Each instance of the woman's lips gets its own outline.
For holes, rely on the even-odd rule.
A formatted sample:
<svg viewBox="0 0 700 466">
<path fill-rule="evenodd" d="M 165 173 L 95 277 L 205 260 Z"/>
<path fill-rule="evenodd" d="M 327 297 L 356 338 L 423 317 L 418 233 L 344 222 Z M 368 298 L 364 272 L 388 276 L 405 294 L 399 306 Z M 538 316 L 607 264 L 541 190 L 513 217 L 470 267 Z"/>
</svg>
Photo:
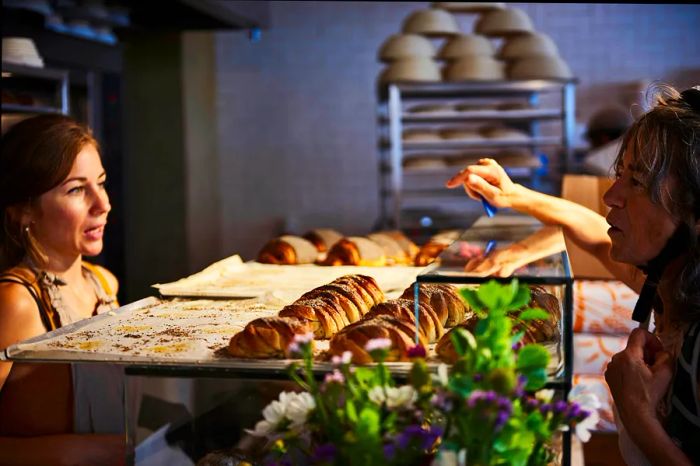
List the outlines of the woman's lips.
<svg viewBox="0 0 700 466">
<path fill-rule="evenodd" d="M 104 231 L 104 225 L 101 225 L 96 227 L 90 228 L 84 231 L 84 235 L 89 239 L 95 241 L 93 240 L 98 240 L 102 239 Z"/>
<path fill-rule="evenodd" d="M 607 234 L 610 236 L 612 236 L 614 234 L 622 234 L 622 230 L 614 226 L 612 226 L 607 230 Z"/>
</svg>

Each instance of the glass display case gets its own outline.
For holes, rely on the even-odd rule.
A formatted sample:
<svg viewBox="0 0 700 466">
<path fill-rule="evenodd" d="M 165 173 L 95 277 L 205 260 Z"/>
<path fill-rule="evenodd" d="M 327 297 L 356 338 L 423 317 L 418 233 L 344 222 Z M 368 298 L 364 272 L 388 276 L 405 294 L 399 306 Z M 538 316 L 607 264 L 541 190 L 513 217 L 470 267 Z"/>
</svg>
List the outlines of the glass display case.
<svg viewBox="0 0 700 466">
<path fill-rule="evenodd" d="M 474 287 L 492 280 L 508 284 L 515 278 L 522 284 L 528 285 L 532 293 L 549 296 L 548 306 L 543 306 L 540 301 L 531 301 L 530 306 L 543 308 L 554 317 L 558 331 L 554 333 L 535 331 L 534 343 L 539 343 L 549 351 L 550 357 L 545 388 L 555 389 L 557 399 L 566 400 L 572 385 L 573 355 L 573 295 L 573 279 L 560 227 L 545 226 L 529 217 L 501 215 L 492 218 L 482 217 L 458 239 L 442 252 L 439 257 L 418 276 L 415 285 L 416 316 L 418 316 L 420 288 L 426 284 L 445 283 L 459 287 Z M 570 432 L 563 434 L 562 464 L 570 464 Z M 475 315 L 472 320 L 478 321 Z"/>
</svg>

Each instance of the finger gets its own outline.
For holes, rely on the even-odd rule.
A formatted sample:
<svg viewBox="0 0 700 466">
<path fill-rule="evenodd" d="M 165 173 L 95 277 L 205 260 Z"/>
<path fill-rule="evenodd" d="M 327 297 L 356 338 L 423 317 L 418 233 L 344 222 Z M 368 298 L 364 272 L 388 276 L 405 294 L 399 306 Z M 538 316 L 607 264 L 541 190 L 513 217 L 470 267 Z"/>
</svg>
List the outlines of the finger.
<svg viewBox="0 0 700 466">
<path fill-rule="evenodd" d="M 445 184 L 446 187 L 451 189 L 463 184 L 466 179 L 470 174 L 469 167 L 465 167 L 465 168 L 461 170 L 447 181 Z"/>
<path fill-rule="evenodd" d="M 488 181 L 480 176 L 472 174 L 467 179 L 465 183 L 471 190 L 477 193 L 485 198 L 490 202 L 494 201 L 500 193 L 500 189 L 487 182 Z"/>
<path fill-rule="evenodd" d="M 481 198 L 479 194 L 473 190 L 469 188 L 469 187 L 466 183 L 464 184 L 463 185 L 464 189 L 467 195 L 471 198 L 478 201 L 481 201 Z"/>
<path fill-rule="evenodd" d="M 496 185 L 500 184 L 503 176 L 502 169 L 496 162 L 491 159 L 481 159 L 484 160 L 489 160 L 490 162 L 486 164 L 482 165 L 473 165 L 469 167 L 469 173 L 472 174 L 478 175 L 486 180 L 490 183 Z"/>
<path fill-rule="evenodd" d="M 646 345 L 647 339 L 647 334 L 653 337 L 649 332 L 645 330 L 640 328 L 635 328 L 631 333 L 628 339 L 625 351 L 635 358 L 644 359 L 644 349 Z"/>
<path fill-rule="evenodd" d="M 672 356 L 669 352 L 661 350 L 657 354 L 657 356 L 652 366 L 651 365 L 651 370 L 655 375 L 660 374 L 668 374 L 672 375 L 673 371 L 674 360 Z"/>
</svg>

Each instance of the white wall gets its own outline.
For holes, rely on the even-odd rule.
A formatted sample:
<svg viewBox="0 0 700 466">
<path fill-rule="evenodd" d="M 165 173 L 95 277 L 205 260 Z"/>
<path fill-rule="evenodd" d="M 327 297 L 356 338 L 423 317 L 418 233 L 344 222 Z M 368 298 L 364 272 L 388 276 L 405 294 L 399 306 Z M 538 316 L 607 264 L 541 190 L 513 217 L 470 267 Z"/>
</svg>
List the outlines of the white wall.
<svg viewBox="0 0 700 466">
<path fill-rule="evenodd" d="M 263 243 L 287 226 L 300 233 L 313 226 L 331 226 L 347 233 L 366 233 L 378 216 L 375 79 L 381 68 L 375 57 L 380 44 L 390 35 L 400 31 L 402 21 L 411 11 L 429 6 L 427 2 L 271 2 L 271 29 L 263 31 L 261 42 L 250 42 L 245 32 L 221 32 L 216 34 L 216 101 L 218 145 L 218 186 L 220 198 L 220 257 L 236 252 L 251 260 Z M 700 82 L 700 43 L 696 26 L 700 23 L 700 5 L 605 4 L 509 4 L 523 9 L 530 15 L 537 30 L 550 34 L 580 82 L 578 93 L 578 118 L 582 123 L 598 107 L 615 98 L 625 83 L 641 79 L 663 79 L 679 86 Z M 472 18 L 460 17 L 460 25 L 465 32 L 471 31 Z"/>
</svg>

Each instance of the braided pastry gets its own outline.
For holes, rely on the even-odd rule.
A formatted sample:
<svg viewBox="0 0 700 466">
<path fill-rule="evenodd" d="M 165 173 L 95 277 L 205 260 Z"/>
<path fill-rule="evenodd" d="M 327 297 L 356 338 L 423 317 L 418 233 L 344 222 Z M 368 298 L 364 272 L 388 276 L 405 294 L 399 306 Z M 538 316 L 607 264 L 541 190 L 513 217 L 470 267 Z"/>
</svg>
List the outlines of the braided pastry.
<svg viewBox="0 0 700 466">
<path fill-rule="evenodd" d="M 415 325 L 415 314 L 414 301 L 407 299 L 395 299 L 375 305 L 364 318 L 366 320 L 382 315 L 387 315 Z M 419 330 L 422 336 L 430 343 L 437 341 L 444 333 L 444 328 L 438 317 L 428 303 L 422 302 L 419 305 Z"/>
<path fill-rule="evenodd" d="M 316 338 L 323 339 L 329 338 L 350 323 L 344 310 L 338 302 L 333 296 L 326 295 L 322 295 L 312 299 L 302 299 L 298 300 L 292 304 L 285 306 L 279 313 L 279 317 L 287 317 L 306 320 L 310 323 L 313 332 Z"/>
<path fill-rule="evenodd" d="M 366 237 L 345 237 L 335 243 L 328 252 L 327 256 L 323 264 L 332 266 L 339 265 L 368 266 L 385 266 L 387 261 L 383 250 L 378 244 Z"/>
<path fill-rule="evenodd" d="M 422 246 L 417 254 L 414 259 L 414 266 L 426 266 L 432 263 L 440 254 L 445 249 L 449 246 L 448 244 L 435 242 L 429 242 Z"/>
<path fill-rule="evenodd" d="M 514 322 L 512 333 L 525 332 L 520 342 L 524 344 L 537 343 L 557 342 L 560 338 L 559 325 L 561 314 L 558 298 L 546 292 L 543 288 L 536 286 L 531 286 L 531 299 L 529 303 L 524 309 L 535 307 L 541 308 L 548 312 L 549 318 L 545 320 L 539 320 L 521 321 L 518 317 L 522 310 L 508 314 L 513 318 Z M 452 329 L 439 340 L 435 348 L 438 357 L 445 362 L 452 363 L 456 361 L 457 355 L 451 337 Z M 479 320 L 474 313 L 463 323 L 457 326 L 473 333 Z"/>
<path fill-rule="evenodd" d="M 261 263 L 289 265 L 313 263 L 318 259 L 318 252 L 315 246 L 307 240 L 297 236 L 285 235 L 274 239 L 265 244 L 258 254 L 257 261 Z"/>
<path fill-rule="evenodd" d="M 266 317 L 256 319 L 247 324 L 244 329 L 232 337 L 227 348 L 229 354 L 235 357 L 248 358 L 282 358 L 286 356 L 287 349 L 293 341 L 295 335 L 305 334 L 311 331 L 310 323 L 302 320 L 279 317 Z"/>
<path fill-rule="evenodd" d="M 384 315 L 380 315 L 372 319 L 359 321 L 347 327 L 331 338 L 329 351 L 330 355 L 341 355 L 345 351 L 351 351 L 353 363 L 364 364 L 372 362 L 370 354 L 365 350 L 365 346 L 369 340 L 379 338 L 386 338 L 391 340 L 392 344 L 387 361 L 408 361 L 408 350 L 414 346 L 415 326 L 411 323 L 392 317 Z M 419 332 L 419 344 L 427 349 L 427 339 Z"/>
<path fill-rule="evenodd" d="M 319 253 L 325 253 L 339 240 L 344 236 L 335 230 L 331 229 L 313 229 L 301 236 L 312 243 L 317 249 Z"/>
<path fill-rule="evenodd" d="M 331 283 L 336 284 L 352 286 L 363 298 L 366 304 L 365 310 L 363 314 L 367 312 L 371 307 L 385 300 L 384 294 L 373 277 L 359 274 L 355 274 L 353 275 L 345 275 L 338 278 Z"/>
<path fill-rule="evenodd" d="M 419 286 L 419 301 L 422 303 L 428 303 L 439 319 L 442 324 L 446 327 L 452 327 L 462 322 L 471 312 L 467 307 L 459 295 L 457 288 L 449 284 L 421 283 Z M 401 296 L 401 298 L 414 300 L 414 283 L 405 290 Z"/>
</svg>

